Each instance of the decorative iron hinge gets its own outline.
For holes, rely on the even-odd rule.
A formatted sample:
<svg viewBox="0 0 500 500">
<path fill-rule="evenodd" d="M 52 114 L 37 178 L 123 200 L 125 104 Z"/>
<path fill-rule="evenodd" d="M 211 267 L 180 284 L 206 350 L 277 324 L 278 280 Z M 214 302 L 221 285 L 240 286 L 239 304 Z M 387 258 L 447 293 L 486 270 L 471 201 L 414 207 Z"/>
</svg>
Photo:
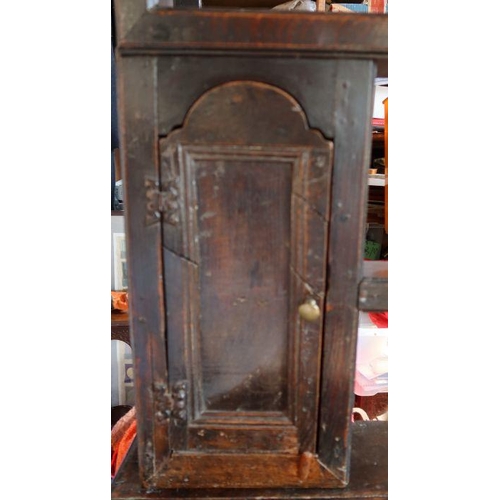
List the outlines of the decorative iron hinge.
<svg viewBox="0 0 500 500">
<path fill-rule="evenodd" d="M 163 382 L 156 382 L 154 385 L 154 395 L 156 411 L 155 415 L 158 422 L 162 423 L 171 418 L 178 423 L 183 422 L 187 420 L 187 410 L 186 406 L 187 390 L 187 381 L 179 381 L 174 384 L 171 392 L 169 392 L 167 384 Z"/>
<path fill-rule="evenodd" d="M 158 182 L 147 177 L 145 181 L 147 204 L 147 210 L 146 221 L 148 225 L 160 221 L 163 213 L 163 220 L 167 223 L 174 226 L 178 224 L 180 220 L 179 211 L 179 177 L 170 176 L 161 186 Z"/>
</svg>

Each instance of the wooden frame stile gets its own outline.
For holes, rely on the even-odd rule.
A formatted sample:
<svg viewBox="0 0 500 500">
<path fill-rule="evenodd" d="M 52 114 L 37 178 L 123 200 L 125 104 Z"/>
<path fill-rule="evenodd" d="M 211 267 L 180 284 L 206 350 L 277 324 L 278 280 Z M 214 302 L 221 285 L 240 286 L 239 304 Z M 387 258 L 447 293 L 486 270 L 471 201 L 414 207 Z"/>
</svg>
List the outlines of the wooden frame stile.
<svg viewBox="0 0 500 500">
<path fill-rule="evenodd" d="M 363 252 L 367 189 L 366 174 L 367 168 L 361 169 L 358 165 L 368 165 L 370 158 L 371 120 L 373 105 L 372 83 L 376 75 L 376 67 L 361 61 L 341 61 L 339 67 L 336 84 L 340 88 L 336 93 L 334 121 L 336 143 L 332 189 L 332 215 L 329 246 L 329 285 L 326 302 L 325 332 L 332 332 L 324 337 L 322 372 L 322 396 L 319 432 L 319 457 L 328 465 L 341 473 L 346 485 L 349 479 L 346 467 L 350 460 L 351 440 L 351 419 L 354 396 L 354 377 L 358 320 L 358 287 L 363 277 Z M 351 197 L 354 191 L 358 194 L 354 203 Z M 347 117 L 359 117 L 359 119 L 347 119 Z"/>
<path fill-rule="evenodd" d="M 130 190 L 124 189 L 126 212 L 126 235 L 128 248 L 132 247 L 130 241 L 141 241 L 140 251 L 128 251 L 129 279 L 133 285 L 129 291 L 131 326 L 131 340 L 134 356 L 134 370 L 136 377 L 137 442 L 142 452 L 139 459 L 141 469 L 147 478 L 155 473 L 155 464 L 168 454 L 168 433 L 161 432 L 161 426 L 154 417 L 155 399 L 154 387 L 161 388 L 167 368 L 164 353 L 165 312 L 162 282 L 160 277 L 156 286 L 144 282 L 149 272 L 157 276 L 162 277 L 161 229 L 159 225 L 143 224 L 148 217 L 148 206 L 137 202 L 129 196 Z M 154 124 L 156 93 L 155 83 L 156 59 L 130 58 L 117 61 L 119 89 L 119 114 L 121 138 L 127 149 L 122 151 L 122 162 L 125 186 L 134 186 L 138 195 L 147 198 L 147 186 L 143 178 L 158 179 L 157 143 Z M 140 94 L 128 84 L 138 72 L 143 76 Z"/>
<path fill-rule="evenodd" d="M 363 282 L 363 244 L 367 195 L 367 171 L 370 158 L 373 81 L 377 73 L 377 62 L 387 60 L 387 15 L 181 10 L 162 8 L 149 0 L 116 0 L 120 148 L 126 212 L 131 344 L 133 344 L 139 473 L 143 488 L 174 488 L 180 498 L 188 498 L 193 490 L 210 492 L 210 498 L 255 498 L 262 492 L 238 477 L 237 467 L 227 472 L 227 451 L 216 448 L 223 445 L 209 438 L 211 430 L 218 429 L 217 417 L 208 412 L 199 370 L 203 369 L 197 327 L 204 298 L 195 301 L 203 280 L 198 259 L 200 250 L 194 243 L 200 232 L 193 207 L 203 204 L 195 197 L 203 191 L 203 181 L 195 177 L 212 161 L 255 161 L 257 173 L 259 164 L 288 161 L 285 156 L 296 148 L 325 148 L 316 144 L 333 144 L 332 178 L 328 177 L 328 193 L 321 191 L 317 198 L 327 211 L 323 214 L 305 194 L 305 201 L 290 201 L 303 233 L 290 232 L 294 248 L 300 248 L 300 239 L 325 251 L 323 275 L 316 278 L 323 291 L 314 285 L 315 295 L 323 312 L 314 343 L 309 343 L 308 330 L 300 320 L 296 335 L 303 351 L 287 350 L 288 361 L 283 365 L 289 385 L 291 380 L 300 380 L 294 402 L 296 414 L 303 398 L 307 419 L 291 429 L 300 420 L 291 413 L 290 424 L 280 427 L 280 411 L 267 412 L 247 438 L 238 438 L 246 425 L 251 427 L 254 407 L 235 433 L 234 443 L 241 439 L 254 453 L 238 453 L 237 443 L 232 460 L 240 460 L 245 473 L 261 461 L 264 476 L 266 467 L 277 474 L 273 479 L 264 478 L 260 488 L 275 488 L 276 498 L 335 498 L 331 488 L 345 488 L 349 482 L 353 394 L 360 289 L 370 305 L 371 283 Z M 238 122 L 218 139 L 216 131 L 195 130 L 198 122 L 191 118 L 197 109 L 208 110 L 212 99 L 218 107 L 234 91 L 234 102 L 245 108 L 253 95 L 270 96 L 268 108 L 280 108 L 282 102 L 299 109 L 305 132 L 266 144 L 259 131 L 246 131 Z M 298 305 L 311 287 L 303 277 L 290 287 L 290 304 Z M 291 171 L 282 178 L 293 185 L 290 200 L 300 200 L 302 195 L 296 190 L 299 160 L 290 158 Z M 303 224 L 318 224 L 306 212 L 324 215 L 324 241 L 314 241 L 313 233 Z M 301 367 L 301 357 L 308 350 L 316 352 L 318 360 L 309 371 Z M 224 417 L 228 430 L 239 424 Z M 209 473 L 201 473 L 196 464 L 207 465 Z M 306 143 L 300 134 L 311 135 L 311 144 Z M 272 448 L 279 439 L 285 439 L 281 448 Z M 288 493 L 279 493 L 279 488 L 293 488 Z M 270 434 L 258 434 L 259 425 Z M 116 489 L 112 498 L 123 498 Z M 240 141 L 237 131 L 249 139 Z M 196 192 L 189 191 L 196 181 Z"/>
</svg>

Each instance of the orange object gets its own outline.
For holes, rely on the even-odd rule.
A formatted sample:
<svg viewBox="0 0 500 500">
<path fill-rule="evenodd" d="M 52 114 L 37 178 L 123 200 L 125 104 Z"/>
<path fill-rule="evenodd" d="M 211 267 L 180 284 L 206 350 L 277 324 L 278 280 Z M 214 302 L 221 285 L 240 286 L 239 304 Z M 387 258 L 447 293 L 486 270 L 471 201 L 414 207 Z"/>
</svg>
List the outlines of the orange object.
<svg viewBox="0 0 500 500">
<path fill-rule="evenodd" d="M 386 1 L 388 0 L 369 0 L 368 3 L 368 12 L 373 13 L 385 13 Z"/>
<path fill-rule="evenodd" d="M 127 453 L 136 435 L 137 427 L 135 409 L 134 407 L 116 423 L 112 430 L 111 435 L 111 478 L 115 476 Z"/>
<path fill-rule="evenodd" d="M 112 310 L 116 310 L 124 312 L 128 311 L 128 296 L 127 292 L 117 291 L 111 291 L 112 305 Z"/>
</svg>

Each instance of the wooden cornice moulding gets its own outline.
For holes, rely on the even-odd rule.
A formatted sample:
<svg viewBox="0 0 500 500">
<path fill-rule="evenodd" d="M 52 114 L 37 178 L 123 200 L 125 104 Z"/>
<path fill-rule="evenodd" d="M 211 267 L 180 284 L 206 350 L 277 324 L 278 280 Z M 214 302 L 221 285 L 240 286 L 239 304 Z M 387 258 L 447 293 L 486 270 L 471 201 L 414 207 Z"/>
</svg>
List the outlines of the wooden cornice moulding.
<svg viewBox="0 0 500 500">
<path fill-rule="evenodd" d="M 261 56 L 263 51 L 284 56 L 300 54 L 304 56 L 319 58 L 329 57 L 334 58 L 349 57 L 386 60 L 388 51 L 388 39 L 387 34 L 388 16 L 384 14 L 324 14 L 297 12 L 253 11 L 201 10 L 177 10 L 156 7 L 146 11 L 119 41 L 118 48 L 122 56 L 143 54 L 168 53 L 216 53 L 222 51 L 227 55 L 231 50 L 238 53 L 258 51 Z"/>
</svg>

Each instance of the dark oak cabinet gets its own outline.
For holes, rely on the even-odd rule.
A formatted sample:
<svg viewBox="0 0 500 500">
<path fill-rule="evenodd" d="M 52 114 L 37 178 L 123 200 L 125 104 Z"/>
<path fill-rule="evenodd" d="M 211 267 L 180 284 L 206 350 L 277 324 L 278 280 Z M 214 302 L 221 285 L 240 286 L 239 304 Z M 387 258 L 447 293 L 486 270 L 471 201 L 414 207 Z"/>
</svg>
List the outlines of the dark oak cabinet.
<svg viewBox="0 0 500 500">
<path fill-rule="evenodd" d="M 134 356 L 139 470 L 144 487 L 177 490 L 276 488 L 343 488 L 348 484 L 356 336 L 362 268 L 373 89 L 378 61 L 387 57 L 387 16 L 317 14 L 167 9 L 125 0 L 117 2 L 119 107 L 125 199 L 131 333 Z"/>
</svg>

